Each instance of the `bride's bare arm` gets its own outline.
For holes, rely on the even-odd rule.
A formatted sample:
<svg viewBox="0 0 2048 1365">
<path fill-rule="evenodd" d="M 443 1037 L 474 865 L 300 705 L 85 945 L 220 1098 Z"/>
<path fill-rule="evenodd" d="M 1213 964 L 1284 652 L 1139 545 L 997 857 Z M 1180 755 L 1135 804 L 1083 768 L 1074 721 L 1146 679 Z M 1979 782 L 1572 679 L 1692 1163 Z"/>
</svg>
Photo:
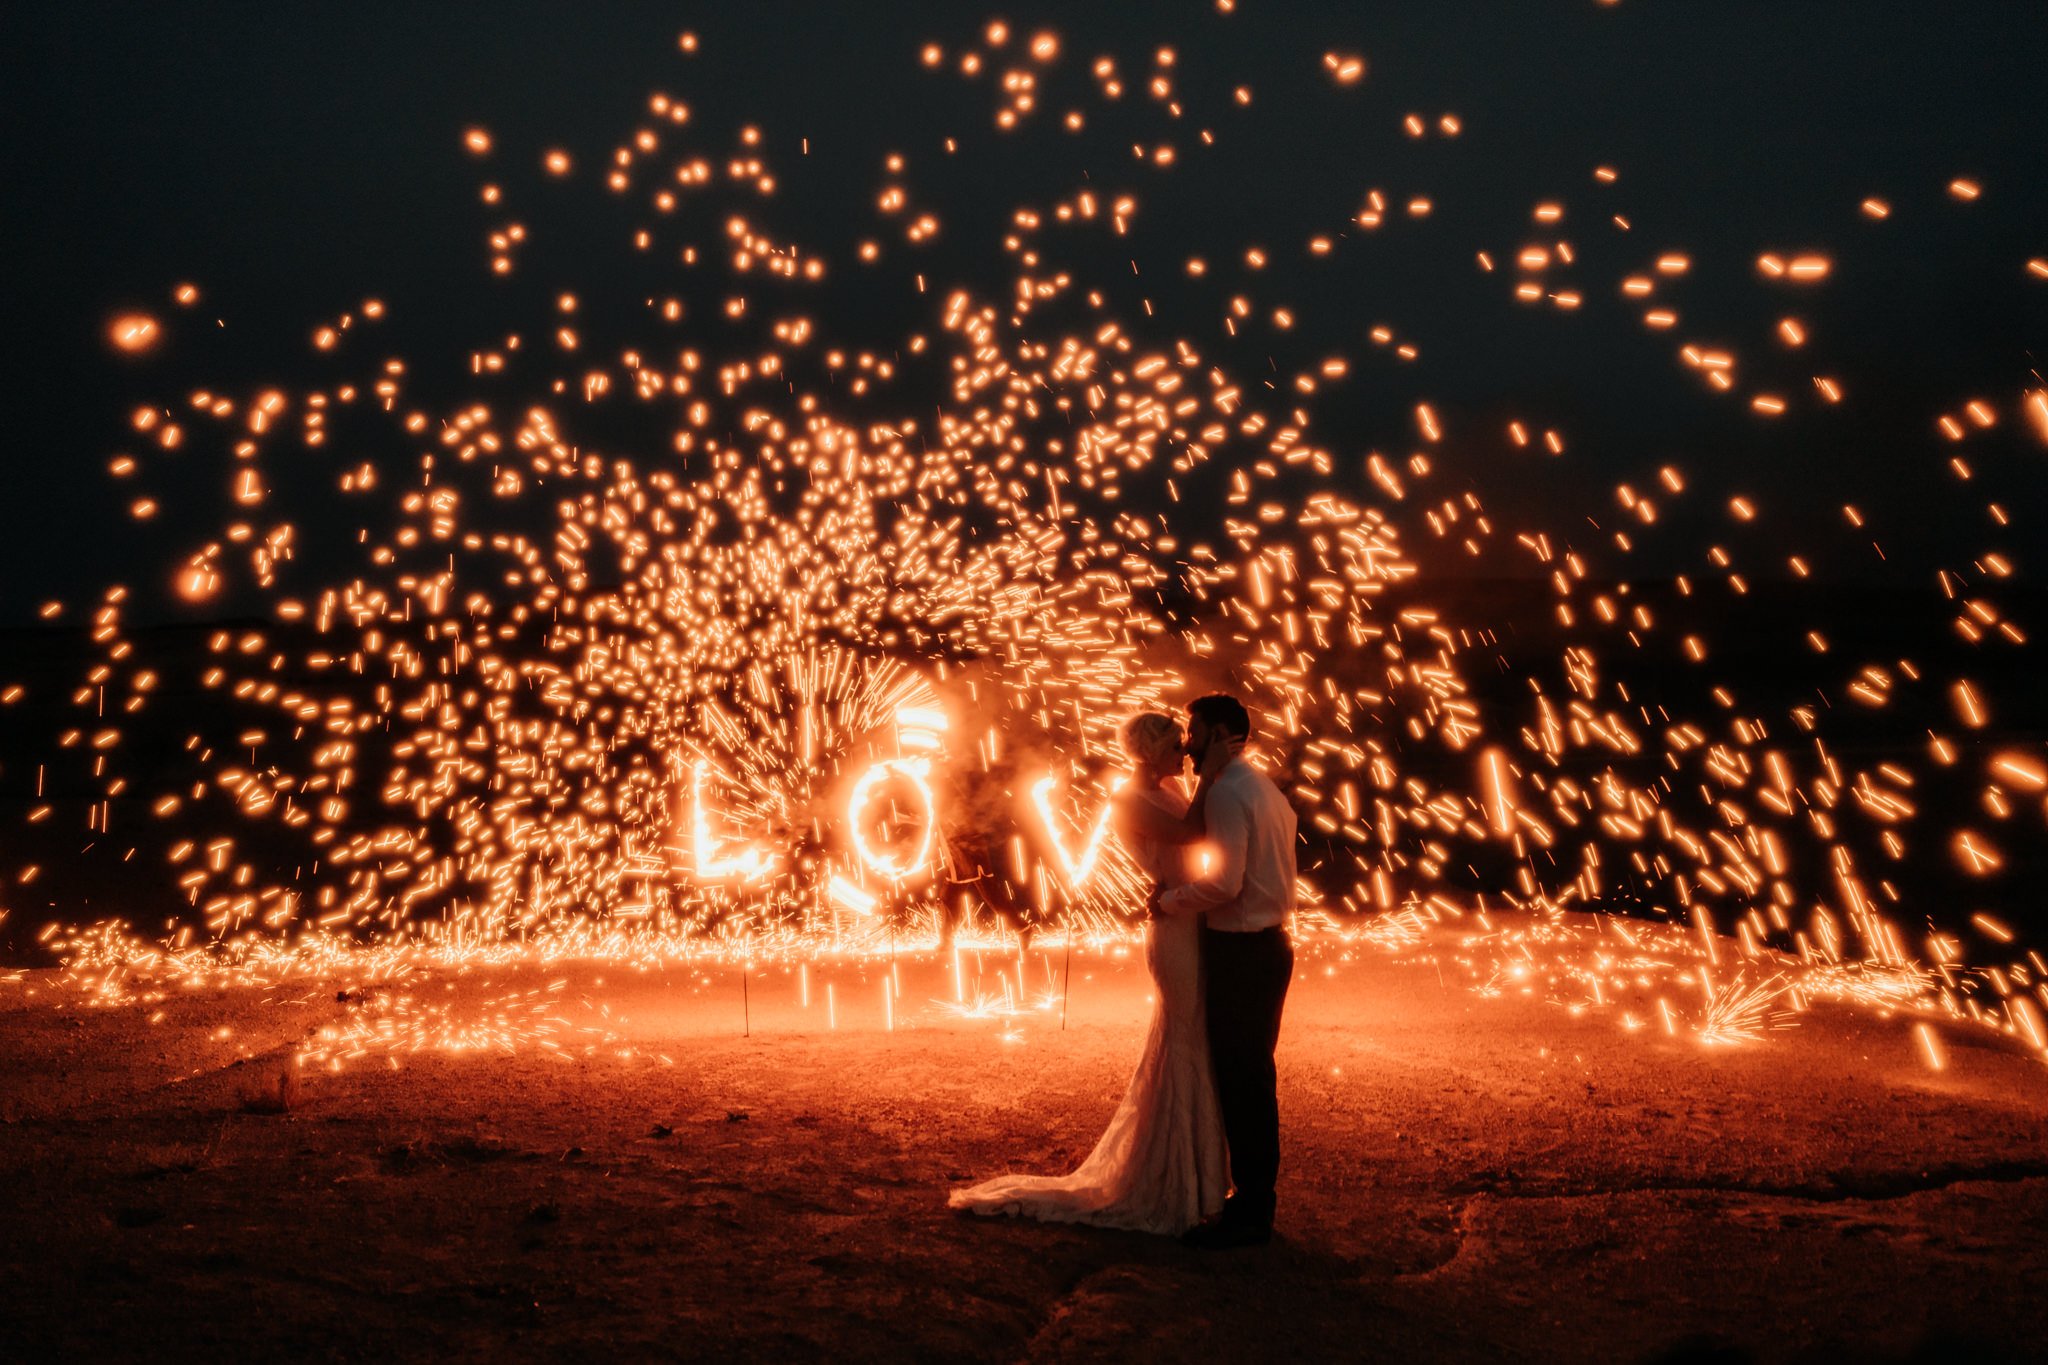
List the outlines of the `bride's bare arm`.
<svg viewBox="0 0 2048 1365">
<path fill-rule="evenodd" d="M 1119 835 L 1127 840 L 1140 839 L 1156 843 L 1180 845 L 1198 842 L 1203 838 L 1205 830 L 1199 799 L 1191 806 L 1187 815 L 1176 817 L 1137 791 L 1128 791 L 1116 797 L 1114 823 Z"/>
</svg>

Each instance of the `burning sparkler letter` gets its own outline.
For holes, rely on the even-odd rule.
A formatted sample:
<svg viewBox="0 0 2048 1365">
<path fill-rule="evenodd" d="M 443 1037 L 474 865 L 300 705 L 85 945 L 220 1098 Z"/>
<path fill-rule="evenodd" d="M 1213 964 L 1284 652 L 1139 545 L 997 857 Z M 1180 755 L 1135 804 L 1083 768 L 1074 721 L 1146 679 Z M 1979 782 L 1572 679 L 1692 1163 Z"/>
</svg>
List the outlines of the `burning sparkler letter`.
<svg viewBox="0 0 2048 1365">
<path fill-rule="evenodd" d="M 935 821 L 935 803 L 929 783 L 930 761 L 920 757 L 880 761 L 863 773 L 853 789 L 847 809 L 848 833 L 857 856 L 868 869 L 893 880 L 902 880 L 925 865 L 932 849 Z M 895 857 L 872 846 L 863 827 L 862 817 L 880 785 L 893 775 L 907 780 L 918 795 L 922 810 L 915 847 L 907 856 Z"/>
<path fill-rule="evenodd" d="M 944 712 L 936 708 L 904 705 L 898 707 L 894 713 L 899 747 L 906 750 L 936 751 L 942 747 L 944 733 L 950 725 Z"/>
<path fill-rule="evenodd" d="M 828 894 L 834 903 L 856 914 L 873 917 L 878 907 L 877 899 L 841 875 L 834 874 L 828 884 Z"/>
<path fill-rule="evenodd" d="M 693 765 L 693 783 L 691 820 L 694 866 L 698 877 L 708 880 L 736 878 L 752 882 L 773 868 L 773 858 L 752 847 L 744 848 L 736 854 L 720 854 L 716 848 L 710 832 L 704 799 L 704 784 L 708 764 L 700 760 Z"/>
<path fill-rule="evenodd" d="M 1091 873 L 1107 832 L 1111 807 L 1106 803 L 1098 816 L 1079 857 L 1070 856 L 1058 830 L 1051 804 L 1051 793 L 1056 782 L 1052 775 L 1045 775 L 1032 787 L 1032 799 L 1062 873 L 1070 887 L 1078 888 Z"/>
</svg>

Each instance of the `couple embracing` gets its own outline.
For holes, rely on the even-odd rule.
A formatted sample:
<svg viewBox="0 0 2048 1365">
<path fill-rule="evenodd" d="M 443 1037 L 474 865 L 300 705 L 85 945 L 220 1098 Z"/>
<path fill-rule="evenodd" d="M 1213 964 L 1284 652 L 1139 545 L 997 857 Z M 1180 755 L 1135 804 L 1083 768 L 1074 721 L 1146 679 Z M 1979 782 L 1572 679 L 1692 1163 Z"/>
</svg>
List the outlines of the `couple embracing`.
<svg viewBox="0 0 2048 1365">
<path fill-rule="evenodd" d="M 1114 826 L 1133 858 L 1155 883 L 1147 904 L 1146 959 L 1158 999 L 1148 1036 L 1124 1097 L 1091 1154 L 1067 1176 L 1006 1175 L 950 1194 L 951 1207 L 1176 1235 L 1189 1245 L 1210 1250 L 1263 1244 L 1271 1239 L 1279 1146 L 1274 1053 L 1294 959 L 1286 924 L 1295 902 L 1295 814 L 1276 785 L 1241 756 L 1252 727 L 1248 711 L 1237 698 L 1217 693 L 1190 703 L 1186 731 L 1172 716 L 1147 712 L 1128 719 L 1120 733 L 1133 776 L 1117 797 Z M 1193 799 L 1181 796 L 1177 781 L 1189 759 L 1201 777 Z M 1192 852 L 1199 842 L 1209 855 L 1198 873 Z"/>
</svg>

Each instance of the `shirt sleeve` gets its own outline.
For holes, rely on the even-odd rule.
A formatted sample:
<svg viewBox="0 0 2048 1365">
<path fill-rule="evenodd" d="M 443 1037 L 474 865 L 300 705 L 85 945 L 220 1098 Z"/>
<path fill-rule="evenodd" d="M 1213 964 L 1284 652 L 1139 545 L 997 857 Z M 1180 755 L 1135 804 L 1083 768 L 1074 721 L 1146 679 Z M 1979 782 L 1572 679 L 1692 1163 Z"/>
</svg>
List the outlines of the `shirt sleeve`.
<svg viewBox="0 0 2048 1365">
<path fill-rule="evenodd" d="M 1204 812 L 1208 833 L 1203 845 L 1211 851 L 1213 858 L 1209 871 L 1193 882 L 1167 891 L 1160 900 L 1160 912 L 1173 915 L 1197 913 L 1217 908 L 1235 899 L 1241 892 L 1245 873 L 1250 826 L 1248 806 L 1234 785 L 1214 788 L 1207 797 Z"/>
</svg>

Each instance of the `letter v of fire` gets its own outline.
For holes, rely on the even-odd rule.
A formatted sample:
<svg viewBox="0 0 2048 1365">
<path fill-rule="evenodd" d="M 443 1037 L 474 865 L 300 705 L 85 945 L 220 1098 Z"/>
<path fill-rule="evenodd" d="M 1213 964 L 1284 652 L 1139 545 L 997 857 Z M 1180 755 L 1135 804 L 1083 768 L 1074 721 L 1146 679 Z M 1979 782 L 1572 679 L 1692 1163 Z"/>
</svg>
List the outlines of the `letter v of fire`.
<svg viewBox="0 0 2048 1365">
<path fill-rule="evenodd" d="M 1049 774 L 1037 780 L 1032 789 L 1032 799 L 1063 877 L 1071 888 L 1078 889 L 1092 872 L 1107 832 L 1112 806 L 1106 802 L 1099 813 L 1078 857 L 1070 855 L 1058 827 L 1052 807 L 1051 795 L 1056 783 L 1055 778 Z"/>
</svg>

